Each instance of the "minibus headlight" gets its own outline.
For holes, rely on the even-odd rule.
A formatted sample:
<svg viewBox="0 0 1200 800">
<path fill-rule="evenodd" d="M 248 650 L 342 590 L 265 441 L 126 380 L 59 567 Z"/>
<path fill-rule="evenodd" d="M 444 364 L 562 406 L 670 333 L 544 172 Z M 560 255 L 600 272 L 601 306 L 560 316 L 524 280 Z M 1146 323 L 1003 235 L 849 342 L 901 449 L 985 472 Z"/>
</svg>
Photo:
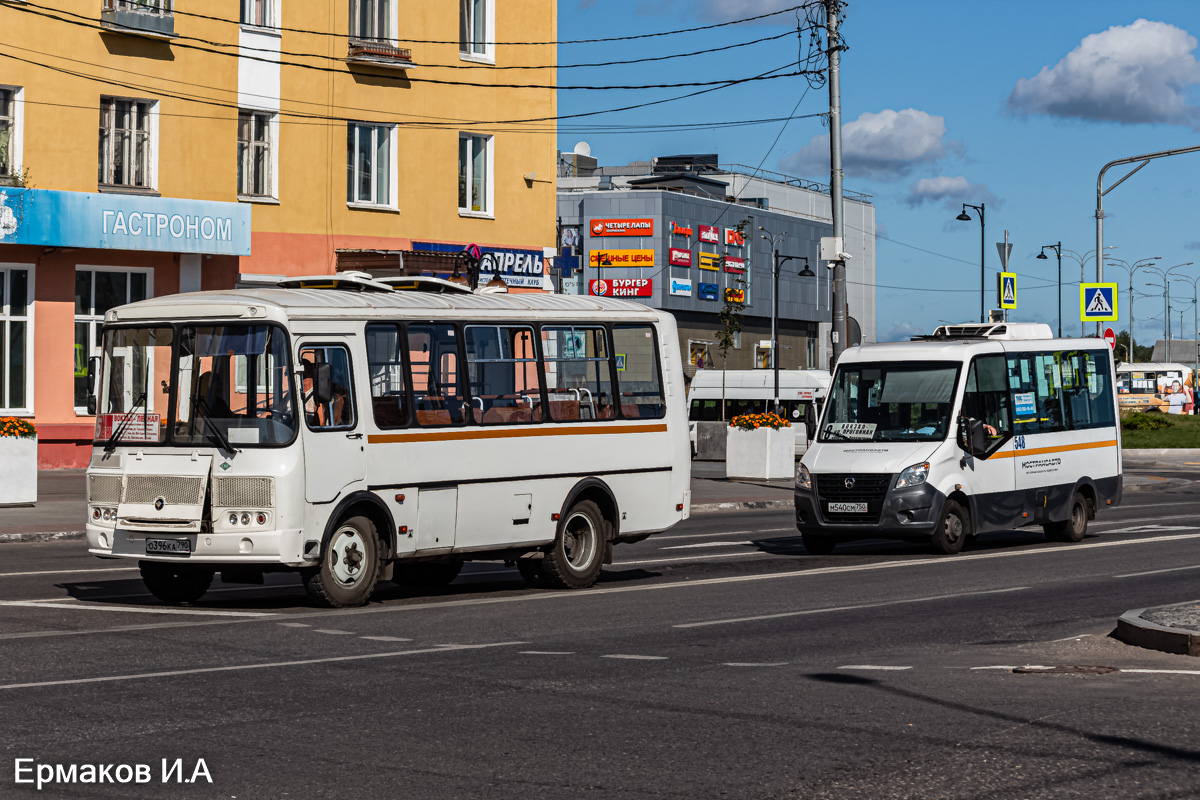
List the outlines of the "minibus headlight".
<svg viewBox="0 0 1200 800">
<path fill-rule="evenodd" d="M 927 481 L 930 464 L 927 462 L 915 465 L 906 468 L 902 471 L 897 481 L 896 488 L 908 488 L 918 486 L 923 484 Z"/>
<path fill-rule="evenodd" d="M 797 469 L 796 478 L 796 488 L 808 490 L 812 490 L 812 482 L 811 475 L 804 465 L 800 464 Z"/>
</svg>

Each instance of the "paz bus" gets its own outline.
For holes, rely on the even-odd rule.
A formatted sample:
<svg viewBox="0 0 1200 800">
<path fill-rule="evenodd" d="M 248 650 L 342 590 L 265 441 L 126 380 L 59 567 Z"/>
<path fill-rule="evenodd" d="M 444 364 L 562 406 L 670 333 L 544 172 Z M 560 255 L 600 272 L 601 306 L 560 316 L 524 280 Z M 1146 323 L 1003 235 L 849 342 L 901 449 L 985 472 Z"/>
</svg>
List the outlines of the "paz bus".
<svg viewBox="0 0 1200 800">
<path fill-rule="evenodd" d="M 1177 414 L 1194 414 L 1193 372 L 1191 367 L 1178 363 L 1121 363 L 1117 365 L 1116 381 L 1120 411 L 1154 411 Z"/>
<path fill-rule="evenodd" d="M 339 607 L 363 605 L 379 579 L 426 587 L 451 582 L 467 559 L 513 561 L 531 585 L 576 589 L 592 586 L 615 545 L 666 530 L 690 514 L 690 458 L 682 366 L 673 317 L 632 301 L 559 295 L 475 293 L 438 279 L 374 280 L 366 273 L 285 281 L 277 288 L 210 291 L 161 297 L 116 308 L 106 314 L 94 393 L 96 438 L 87 475 L 89 553 L 137 561 L 148 591 L 165 603 L 193 602 L 203 595 L 218 571 L 226 582 L 261 582 L 264 571 L 297 570 L 309 595 L 321 605 Z"/>
<path fill-rule="evenodd" d="M 838 362 L 817 435 L 798 467 L 795 491 L 796 522 L 806 549 L 812 554 L 829 554 L 839 542 L 862 538 L 888 538 L 930 542 L 938 553 L 957 554 L 971 536 L 1037 523 L 1051 541 L 1079 542 L 1098 511 L 1121 503 L 1123 478 L 1112 352 L 1102 339 L 1056 339 L 1044 323 L 939 326 L 934 335 L 909 342 L 869 345 L 848 349 Z"/>
</svg>

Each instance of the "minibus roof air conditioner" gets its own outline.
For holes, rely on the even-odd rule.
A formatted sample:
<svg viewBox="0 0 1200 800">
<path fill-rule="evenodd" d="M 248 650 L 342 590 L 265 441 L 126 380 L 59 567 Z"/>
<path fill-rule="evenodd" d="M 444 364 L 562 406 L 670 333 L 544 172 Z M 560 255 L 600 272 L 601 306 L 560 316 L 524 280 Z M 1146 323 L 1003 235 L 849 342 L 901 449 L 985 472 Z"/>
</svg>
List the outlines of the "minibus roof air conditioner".
<svg viewBox="0 0 1200 800">
<path fill-rule="evenodd" d="M 1013 323 L 943 325 L 937 327 L 932 335 L 912 337 L 912 341 L 936 341 L 960 339 L 1025 340 L 1037 340 L 1054 339 L 1054 334 L 1049 325 L 1042 323 Z"/>
<path fill-rule="evenodd" d="M 394 289 L 387 284 L 376 280 L 368 273 L 357 271 L 348 271 L 330 275 L 322 275 L 304 276 L 289 278 L 279 281 L 277 285 L 282 288 L 301 289 L 324 289 L 357 292 L 390 292 Z"/>
</svg>

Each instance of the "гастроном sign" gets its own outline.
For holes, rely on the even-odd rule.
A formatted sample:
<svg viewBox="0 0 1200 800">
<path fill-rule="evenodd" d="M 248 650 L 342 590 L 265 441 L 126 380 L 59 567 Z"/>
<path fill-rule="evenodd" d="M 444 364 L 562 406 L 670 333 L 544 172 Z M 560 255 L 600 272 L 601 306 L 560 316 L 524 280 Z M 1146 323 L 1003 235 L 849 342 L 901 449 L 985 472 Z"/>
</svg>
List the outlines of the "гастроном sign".
<svg viewBox="0 0 1200 800">
<path fill-rule="evenodd" d="M 0 188 L 0 244 L 16 244 L 97 249 L 215 254 L 245 256 L 251 253 L 251 208 L 244 204 L 186 199 L 13 188 Z"/>
</svg>

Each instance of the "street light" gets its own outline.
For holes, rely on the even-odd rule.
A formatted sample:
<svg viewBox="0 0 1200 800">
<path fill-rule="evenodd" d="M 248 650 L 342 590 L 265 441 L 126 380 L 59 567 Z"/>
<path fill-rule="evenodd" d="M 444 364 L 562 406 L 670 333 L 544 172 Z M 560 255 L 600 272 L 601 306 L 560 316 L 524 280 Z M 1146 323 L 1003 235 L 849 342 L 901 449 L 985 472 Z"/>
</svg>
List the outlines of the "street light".
<svg viewBox="0 0 1200 800">
<path fill-rule="evenodd" d="M 768 235 L 766 229 L 760 226 L 758 230 L 763 231 L 762 238 L 771 242 L 773 259 L 773 296 L 771 362 L 772 363 L 774 391 L 773 396 L 775 413 L 780 415 L 779 366 L 778 318 L 780 265 L 788 261 L 802 259 L 805 263 L 805 269 L 800 274 L 807 272 L 809 276 L 815 276 L 814 272 L 808 268 L 808 258 L 801 256 L 780 256 L 777 246 L 779 240 L 783 239 L 783 234 Z"/>
<path fill-rule="evenodd" d="M 971 221 L 972 217 L 967 212 L 968 207 L 978 212 L 981 229 L 981 285 L 980 308 L 980 323 L 985 324 L 987 320 L 986 315 L 986 276 L 985 255 L 986 251 L 985 244 L 985 202 L 977 206 L 970 204 L 963 203 L 963 210 L 955 219 L 959 221 Z"/>
<path fill-rule="evenodd" d="M 1129 323 L 1128 327 L 1129 349 L 1134 345 L 1134 302 L 1133 281 L 1137 270 L 1153 266 L 1153 262 L 1159 260 L 1162 256 L 1156 256 L 1138 260 L 1132 265 L 1125 261 L 1110 255 L 1106 255 L 1105 262 L 1113 266 L 1120 266 L 1127 270 L 1129 278 Z"/>
<path fill-rule="evenodd" d="M 1057 334 L 1058 338 L 1062 338 L 1062 276 L 1061 272 L 1062 266 L 1062 244 L 1060 240 L 1057 244 L 1042 246 L 1041 251 L 1036 258 L 1043 260 L 1049 259 L 1045 253 L 1045 249 L 1052 249 L 1056 252 L 1058 272 L 1058 310 L 1057 314 L 1058 322 L 1058 327 Z"/>
<path fill-rule="evenodd" d="M 1170 306 L 1169 281 L 1174 270 L 1194 264 L 1192 262 L 1185 262 L 1168 268 L 1164 271 L 1148 264 L 1139 266 L 1139 268 L 1145 269 L 1160 276 L 1163 281 L 1162 287 L 1164 291 L 1164 336 L 1169 352 L 1170 332 Z M 1150 284 L 1148 285 L 1160 286 L 1159 284 Z"/>
<path fill-rule="evenodd" d="M 1194 312 L 1194 318 L 1193 331 L 1197 332 L 1196 337 L 1200 340 L 1200 301 L 1198 285 L 1200 281 L 1200 275 L 1196 278 L 1192 279 L 1185 277 L 1177 278 L 1173 280 L 1191 284 L 1193 288 L 1192 304 Z M 1193 382 L 1195 385 L 1197 375 L 1200 371 L 1200 341 L 1194 340 L 1194 346 L 1192 350 L 1193 360 Z M 1182 330 L 1182 319 L 1180 326 Z"/>
<path fill-rule="evenodd" d="M 1081 283 L 1086 281 L 1085 273 L 1084 271 L 1086 262 L 1096 251 L 1090 250 L 1082 254 L 1064 247 L 1061 252 L 1067 256 L 1074 259 L 1080 264 L 1081 272 Z M 1081 321 L 1081 336 L 1084 336 L 1086 332 L 1085 327 L 1085 323 Z M 1118 249 L 1118 245 L 1109 245 L 1104 247 L 1104 250 Z"/>
</svg>

